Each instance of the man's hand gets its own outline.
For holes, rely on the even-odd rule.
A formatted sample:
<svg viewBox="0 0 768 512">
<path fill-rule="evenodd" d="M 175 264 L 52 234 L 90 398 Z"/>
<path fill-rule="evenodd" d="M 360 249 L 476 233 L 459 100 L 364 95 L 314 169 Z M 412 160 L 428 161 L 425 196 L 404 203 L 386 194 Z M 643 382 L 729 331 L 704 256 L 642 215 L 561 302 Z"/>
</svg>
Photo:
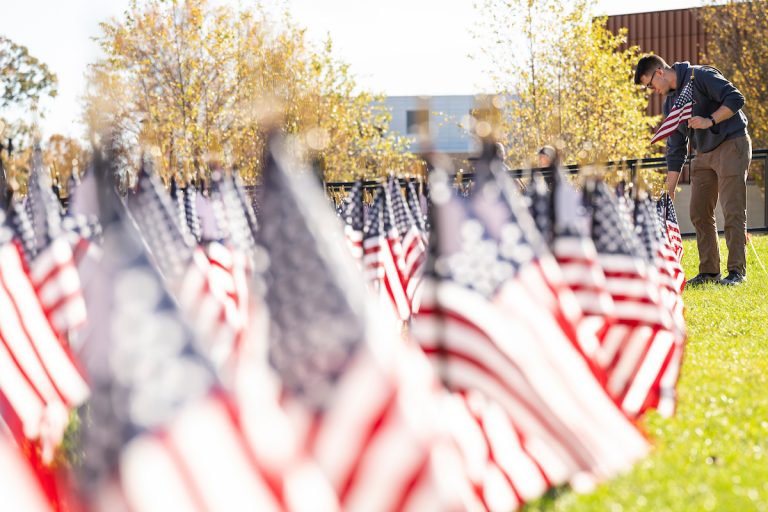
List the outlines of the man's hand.
<svg viewBox="0 0 768 512">
<path fill-rule="evenodd" d="M 714 123 L 709 118 L 705 117 L 697 116 L 693 116 L 688 121 L 688 127 L 695 129 L 708 129 L 712 127 Z"/>
<path fill-rule="evenodd" d="M 666 184 L 667 191 L 671 199 L 675 199 L 676 188 L 679 180 L 680 172 L 668 171 L 667 175 Z"/>
</svg>

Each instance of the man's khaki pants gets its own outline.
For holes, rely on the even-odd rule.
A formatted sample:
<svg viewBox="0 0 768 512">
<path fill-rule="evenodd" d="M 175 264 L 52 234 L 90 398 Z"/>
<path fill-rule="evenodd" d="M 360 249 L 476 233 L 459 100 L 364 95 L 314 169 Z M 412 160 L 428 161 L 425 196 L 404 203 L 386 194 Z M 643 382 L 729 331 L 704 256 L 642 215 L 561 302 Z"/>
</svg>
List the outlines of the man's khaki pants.
<svg viewBox="0 0 768 512">
<path fill-rule="evenodd" d="M 727 140 L 710 152 L 697 154 L 692 162 L 690 216 L 696 232 L 698 249 L 700 260 L 699 273 L 720 274 L 720 260 L 715 211 L 716 204 L 719 197 L 724 217 L 724 231 L 728 250 L 727 271 L 746 274 L 746 181 L 751 155 L 751 141 L 749 135 Z"/>
</svg>

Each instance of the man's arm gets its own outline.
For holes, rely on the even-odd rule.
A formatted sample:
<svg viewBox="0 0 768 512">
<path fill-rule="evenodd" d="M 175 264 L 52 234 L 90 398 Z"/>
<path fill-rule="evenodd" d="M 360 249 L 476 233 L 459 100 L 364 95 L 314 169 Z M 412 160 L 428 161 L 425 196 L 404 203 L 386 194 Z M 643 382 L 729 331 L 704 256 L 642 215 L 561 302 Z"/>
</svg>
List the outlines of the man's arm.
<svg viewBox="0 0 768 512">
<path fill-rule="evenodd" d="M 696 129 L 707 129 L 730 118 L 745 105 L 745 99 L 742 93 L 729 81 L 718 72 L 708 68 L 704 68 L 701 73 L 696 75 L 696 81 L 703 86 L 707 96 L 721 105 L 711 116 L 714 118 L 714 123 L 708 117 L 694 116 L 688 122 L 689 127 Z"/>
<path fill-rule="evenodd" d="M 679 180 L 680 172 L 678 171 L 672 171 L 670 169 L 667 173 L 666 184 L 667 191 L 671 199 L 675 199 L 676 188 Z"/>
<path fill-rule="evenodd" d="M 725 105 L 721 105 L 711 116 L 715 121 L 707 117 L 695 116 L 690 118 L 688 122 L 688 127 L 695 129 L 708 129 L 728 119 L 736 113 Z"/>
<path fill-rule="evenodd" d="M 667 138 L 667 153 L 666 157 L 667 163 L 667 178 L 666 182 L 667 190 L 671 198 L 674 199 L 680 173 L 687 158 L 688 141 L 688 137 L 682 129 L 678 129 Z"/>
</svg>

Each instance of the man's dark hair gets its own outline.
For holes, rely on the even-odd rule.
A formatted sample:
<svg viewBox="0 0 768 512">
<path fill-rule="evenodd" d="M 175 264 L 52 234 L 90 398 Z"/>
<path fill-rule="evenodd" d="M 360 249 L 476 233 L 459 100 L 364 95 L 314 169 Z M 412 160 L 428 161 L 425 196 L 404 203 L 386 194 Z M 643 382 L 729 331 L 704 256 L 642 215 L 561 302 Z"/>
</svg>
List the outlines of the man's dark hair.
<svg viewBox="0 0 768 512">
<path fill-rule="evenodd" d="M 662 58 L 656 55 L 648 55 L 643 57 L 639 60 L 635 71 L 634 80 L 634 84 L 640 85 L 641 83 L 640 77 L 653 73 L 657 68 L 667 69 L 671 67 Z"/>
</svg>

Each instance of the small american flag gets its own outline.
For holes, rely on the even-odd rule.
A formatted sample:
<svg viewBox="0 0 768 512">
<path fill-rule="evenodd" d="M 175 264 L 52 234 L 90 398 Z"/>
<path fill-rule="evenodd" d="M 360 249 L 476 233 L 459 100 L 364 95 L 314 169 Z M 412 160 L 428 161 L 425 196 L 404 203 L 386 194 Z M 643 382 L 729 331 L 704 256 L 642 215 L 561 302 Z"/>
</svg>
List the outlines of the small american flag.
<svg viewBox="0 0 768 512">
<path fill-rule="evenodd" d="M 258 230 L 258 222 L 256 214 L 254 210 L 252 202 L 247 193 L 246 188 L 241 177 L 234 169 L 231 173 L 231 180 L 239 201 L 241 211 L 244 212 L 247 224 L 253 239 L 254 239 Z"/>
<path fill-rule="evenodd" d="M 647 197 L 640 206 L 644 209 L 643 218 L 648 235 L 653 241 L 648 245 L 656 251 L 655 261 L 659 268 L 661 297 L 663 306 L 671 313 L 673 322 L 675 338 L 675 348 L 670 362 L 660 379 L 658 396 L 648 405 L 656 408 L 662 416 L 668 417 L 674 413 L 676 406 L 676 386 L 679 378 L 687 336 L 686 322 L 684 316 L 684 303 L 681 295 L 685 282 L 685 276 L 682 268 L 666 235 L 662 220 L 658 213 L 657 203 Z"/>
<path fill-rule="evenodd" d="M 193 184 L 189 183 L 183 190 L 184 200 L 184 210 L 186 222 L 189 229 L 196 241 L 200 242 L 202 236 L 200 222 L 197 212 L 197 190 Z"/>
<path fill-rule="evenodd" d="M 413 216 L 407 203 L 401 192 L 398 180 L 390 178 L 389 184 L 393 210 L 398 233 L 400 234 L 404 257 L 404 274 L 406 281 L 406 291 L 408 298 L 412 305 L 412 309 L 416 310 L 419 308 L 414 303 L 421 280 L 423 269 L 426 259 L 426 247 L 422 232 Z"/>
<path fill-rule="evenodd" d="M 26 202 L 18 196 L 14 195 L 9 206 L 9 225 L 13 230 L 25 258 L 27 262 L 32 261 L 37 253 L 34 231 L 29 213 L 25 206 Z"/>
<path fill-rule="evenodd" d="M 543 176 L 534 175 L 526 188 L 524 193 L 529 202 L 529 208 L 531 215 L 539 231 L 547 242 L 551 242 L 554 236 L 555 221 L 554 216 L 553 193 L 549 190 Z"/>
<path fill-rule="evenodd" d="M 0 392 L 5 396 L 23 431 L 23 435 L 30 439 L 40 439 L 44 452 L 44 458 L 49 461 L 55 448 L 61 440 L 68 421 L 68 410 L 82 404 L 89 397 L 89 387 L 80 373 L 68 348 L 62 344 L 49 321 L 31 282 L 17 244 L 11 241 L 11 233 L 5 224 L 4 213 L 0 210 L 0 316 Z"/>
<path fill-rule="evenodd" d="M 411 310 L 410 302 L 408 298 L 404 275 L 405 267 L 399 235 L 394 224 L 394 215 L 391 209 L 391 200 L 387 188 L 381 186 L 368 212 L 364 234 L 363 246 L 364 252 L 363 260 L 365 273 L 374 289 L 378 291 L 384 303 L 391 304 L 399 320 L 405 321 L 409 318 Z"/>
<path fill-rule="evenodd" d="M 595 333 L 598 340 L 602 341 L 609 327 L 614 322 L 615 310 L 613 300 L 607 289 L 605 273 L 598 260 L 598 255 L 593 241 L 576 230 L 571 228 L 565 228 L 557 233 L 554 238 L 552 250 L 560 268 L 565 282 L 573 292 L 583 312 L 582 324 L 584 328 Z"/>
<path fill-rule="evenodd" d="M 567 185 L 561 185 L 550 192 L 542 178 L 535 178 L 534 182 L 526 190 L 526 197 L 520 199 L 514 191 L 514 205 L 509 201 L 511 209 L 518 211 L 512 214 L 521 225 L 528 223 L 523 230 L 536 255 L 536 261 L 545 287 L 537 286 L 535 281 L 525 283 L 532 297 L 546 309 L 554 314 L 562 330 L 593 367 L 596 377 L 602 379 L 601 371 L 595 363 L 594 358 L 598 347 L 597 330 L 592 322 L 585 322 L 584 313 L 575 294 L 550 249 L 554 240 L 555 232 L 555 194 L 561 195 L 561 189 Z M 576 215 L 576 211 L 568 215 L 572 220 Z"/>
<path fill-rule="evenodd" d="M 10 189 L 8 186 L 5 169 L 3 165 L 2 161 L 0 161 L 0 207 L 5 208 L 7 207 L 9 197 Z"/>
<path fill-rule="evenodd" d="M 439 442 L 432 424 L 424 414 L 436 405 L 432 396 L 432 372 L 420 353 L 399 340 L 394 322 L 386 323 L 378 310 L 369 303 L 365 289 L 353 270 L 352 260 L 344 246 L 343 234 L 316 182 L 308 173 L 288 172 L 278 141 L 272 140 L 263 179 L 264 194 L 261 208 L 259 242 L 268 253 L 270 265 L 264 276 L 266 283 L 266 301 L 270 317 L 269 360 L 280 376 L 290 409 L 299 408 L 306 424 L 304 445 L 326 474 L 344 510 L 378 511 L 411 510 L 456 510 L 451 497 L 457 486 L 440 487 L 439 482 L 454 475 L 451 464 L 436 466 Z"/>
<path fill-rule="evenodd" d="M 680 93 L 675 101 L 671 110 L 651 140 L 651 145 L 668 137 L 684 122 L 691 118 L 693 101 L 692 99 L 693 89 L 693 76 L 691 78 Z"/>
<path fill-rule="evenodd" d="M 426 214 L 423 208 L 422 208 L 420 196 L 415 183 L 413 180 L 408 180 L 406 192 L 407 200 L 412 216 L 420 230 L 424 239 L 425 245 L 428 243 L 428 230 Z"/>
<path fill-rule="evenodd" d="M 77 468 L 81 493 L 93 510 L 134 510 L 138 512 L 161 509 L 178 510 L 280 510 L 280 499 L 263 476 L 245 433 L 239 409 L 222 389 L 208 358 L 203 353 L 207 348 L 188 325 L 157 271 L 151 264 L 135 228 L 127 221 L 115 195 L 109 201 L 118 209 L 104 223 L 105 255 L 96 270 L 98 286 L 90 287 L 87 299 L 98 320 L 88 334 L 83 351 L 94 386 L 94 395 L 80 429 L 80 447 L 84 454 L 83 463 Z"/>
<path fill-rule="evenodd" d="M 187 221 L 185 197 L 185 187 L 182 186 L 176 178 L 172 178 L 169 193 L 171 198 L 175 205 L 178 217 L 177 222 L 181 229 L 192 235 L 190 228 Z"/>
<path fill-rule="evenodd" d="M 607 389 L 629 416 L 636 417 L 646 410 L 658 395 L 659 377 L 669 365 L 674 351 L 675 337 L 672 331 L 672 319 L 670 313 L 662 304 L 658 284 L 649 280 L 649 265 L 640 255 L 640 242 L 636 237 L 631 226 L 626 225 L 619 208 L 617 199 L 604 183 L 598 182 L 592 196 L 593 220 L 592 235 L 607 282 L 607 288 L 613 299 L 616 313 L 616 320 L 605 336 L 597 359 L 608 372 Z"/>
<path fill-rule="evenodd" d="M 348 201 L 344 204 L 344 210 L 342 213 L 345 224 L 344 230 L 347 243 L 352 255 L 356 260 L 361 261 L 363 257 L 363 233 L 365 224 L 364 219 L 363 196 L 363 180 L 357 180 L 350 191 L 348 197 Z"/>
<path fill-rule="evenodd" d="M 537 226 L 552 224 L 551 249 L 561 271 L 564 282 L 573 293 L 584 314 L 578 328 L 592 332 L 598 340 L 602 340 L 614 317 L 614 303 L 606 288 L 606 277 L 599 263 L 594 243 L 588 235 L 588 219 L 583 206 L 583 194 L 575 189 L 567 180 L 556 176 L 556 180 L 553 184 L 554 189 L 551 194 L 537 186 L 529 187 L 534 190 L 533 197 L 533 210 Z M 548 196 L 544 201 L 541 197 L 542 192 Z"/>
<path fill-rule="evenodd" d="M 214 172 L 213 176 L 211 197 L 215 205 L 220 202 L 221 208 L 215 207 L 214 211 L 222 214 L 226 218 L 221 221 L 222 226 L 226 226 L 226 238 L 222 241 L 241 254 L 250 256 L 255 246 L 254 237 L 257 229 L 249 202 L 244 202 L 242 196 L 237 189 L 236 183 L 238 179 L 234 172 Z"/>
<path fill-rule="evenodd" d="M 508 443 L 519 446 L 528 462 L 526 471 L 506 473 L 519 490 L 529 485 L 531 492 L 562 483 L 583 472 L 598 478 L 610 477 L 646 453 L 646 443 L 610 399 L 573 343 L 563 332 L 555 312 L 540 300 L 540 289 L 549 290 L 549 285 L 542 277 L 541 262 L 525 231 L 534 223 L 529 217 L 524 224 L 517 221 L 528 212 L 517 205 L 514 209 L 497 194 L 490 193 L 493 183 L 486 184 L 485 192 L 467 200 L 440 190 L 433 178 L 434 220 L 438 246 L 433 251 L 424 285 L 422 308 L 414 320 L 414 334 L 453 392 L 480 392 L 503 409 L 512 423 Z"/>
<path fill-rule="evenodd" d="M 210 260 L 203 248 L 197 246 L 190 233 L 179 226 L 180 219 L 158 176 L 149 172 L 146 164 L 140 175 L 137 192 L 127 198 L 127 204 L 154 261 L 176 296 L 189 323 L 194 327 L 199 338 L 208 344 L 208 355 L 218 363 L 223 363 L 231 354 L 243 329 L 243 317 L 231 295 L 237 288 L 225 272 L 220 272 L 217 265 Z"/>
<path fill-rule="evenodd" d="M 0 431 L 0 476 L 0 494 L 3 498 L 3 506 L 6 510 L 31 511 L 47 512 L 56 510 L 52 504 L 48 502 L 44 492 L 30 465 L 18 449 Z"/>
<path fill-rule="evenodd" d="M 37 157 L 33 161 L 33 168 L 30 180 L 27 200 L 33 204 L 31 221 L 35 232 L 35 256 L 29 261 L 30 277 L 48 318 L 59 336 L 66 336 L 68 332 L 82 326 L 86 319 L 85 303 L 82 296 L 82 288 L 71 246 L 63 226 L 61 205 L 51 189 L 49 176 L 45 174 Z"/>
<path fill-rule="evenodd" d="M 679 263 L 682 261 L 683 249 L 681 234 L 674 204 L 671 198 L 667 193 L 663 193 L 657 203 L 657 209 L 661 217 L 665 227 L 666 236 L 669 240 Z"/>
</svg>

